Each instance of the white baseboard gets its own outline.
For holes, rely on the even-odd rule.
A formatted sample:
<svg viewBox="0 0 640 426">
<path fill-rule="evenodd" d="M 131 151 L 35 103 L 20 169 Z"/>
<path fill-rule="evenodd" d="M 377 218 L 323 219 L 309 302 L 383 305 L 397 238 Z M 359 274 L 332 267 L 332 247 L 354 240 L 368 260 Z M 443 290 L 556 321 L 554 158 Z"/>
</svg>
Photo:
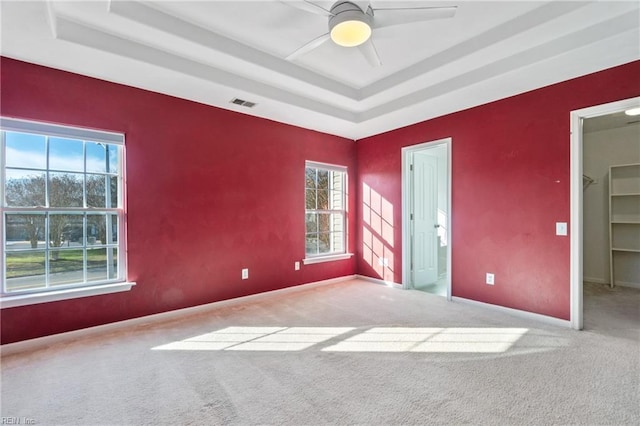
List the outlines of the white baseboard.
<svg viewBox="0 0 640 426">
<path fill-rule="evenodd" d="M 590 277 L 583 276 L 583 282 L 587 282 L 601 284 L 609 284 L 609 280 L 607 279 L 600 278 Z"/>
<path fill-rule="evenodd" d="M 200 314 L 207 311 L 237 304 L 250 302 L 277 295 L 302 291 L 317 287 L 355 279 L 357 275 L 346 276 L 293 286 L 284 288 L 201 305 L 164 312 L 150 315 L 67 332 L 6 344 L 0 346 L 0 356 L 4 357 L 18 353 L 32 351 L 56 344 L 79 339 L 103 333 L 117 331 L 122 329 L 180 318 L 190 315 Z"/>
<path fill-rule="evenodd" d="M 583 277 L 583 282 L 588 282 L 592 283 L 609 285 L 610 284 L 610 280 L 598 278 L 588 277 Z M 615 285 L 618 286 L 628 287 L 633 288 L 640 289 L 640 283 L 635 282 L 617 281 L 616 281 Z"/>
<path fill-rule="evenodd" d="M 616 281 L 615 285 L 618 286 L 628 287 L 633 288 L 640 289 L 640 283 L 628 282 L 620 281 Z"/>
<path fill-rule="evenodd" d="M 454 301 L 496 310 L 505 313 L 524 318 L 538 321 L 557 326 L 569 328 L 571 327 L 570 321 L 556 318 L 540 314 L 505 307 L 472 300 L 454 296 L 451 301 Z M 398 289 L 403 289 L 403 285 L 397 283 L 361 275 L 355 275 L 356 278 Z"/>
<path fill-rule="evenodd" d="M 362 275 L 357 275 L 354 276 L 358 279 L 359 279 L 390 287 L 398 289 L 403 289 L 403 285 L 390 281 L 386 281 L 379 279 Z"/>
<path fill-rule="evenodd" d="M 560 327 L 571 328 L 571 323 L 570 321 L 544 315 L 516 309 L 501 306 L 472 300 L 454 296 L 452 299 L 453 301 L 486 308 L 498 311 L 523 318 L 538 321 Z"/>
</svg>

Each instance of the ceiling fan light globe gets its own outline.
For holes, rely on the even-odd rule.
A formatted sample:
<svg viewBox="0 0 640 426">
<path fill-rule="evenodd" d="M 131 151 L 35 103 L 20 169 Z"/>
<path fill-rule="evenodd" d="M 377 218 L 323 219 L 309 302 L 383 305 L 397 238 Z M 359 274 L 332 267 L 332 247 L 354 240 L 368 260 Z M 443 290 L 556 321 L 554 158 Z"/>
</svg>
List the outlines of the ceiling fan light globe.
<svg viewBox="0 0 640 426">
<path fill-rule="evenodd" d="M 367 23 L 360 20 L 347 20 L 339 23 L 332 28 L 330 33 L 332 41 L 341 46 L 346 47 L 353 47 L 361 45 L 369 39 L 371 35 L 371 28 Z"/>
</svg>

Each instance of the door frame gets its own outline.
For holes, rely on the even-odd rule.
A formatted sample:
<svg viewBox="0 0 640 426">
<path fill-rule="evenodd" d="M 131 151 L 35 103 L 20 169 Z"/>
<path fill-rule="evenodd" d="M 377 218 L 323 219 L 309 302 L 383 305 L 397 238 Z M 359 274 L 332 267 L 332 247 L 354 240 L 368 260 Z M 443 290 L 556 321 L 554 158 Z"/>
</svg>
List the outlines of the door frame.
<svg viewBox="0 0 640 426">
<path fill-rule="evenodd" d="M 640 106 L 640 96 L 576 110 L 570 112 L 571 141 L 570 146 L 570 324 L 573 329 L 581 330 L 583 326 L 583 188 L 582 184 L 583 164 L 583 128 L 582 123 L 583 119 L 601 116 L 619 112 L 632 108 Z"/>
<path fill-rule="evenodd" d="M 411 175 L 410 166 L 412 157 L 414 153 L 442 145 L 446 145 L 447 151 L 447 221 L 448 226 L 447 233 L 448 245 L 446 262 L 447 266 L 447 272 L 446 276 L 447 286 L 447 300 L 452 301 L 451 282 L 452 227 L 452 202 L 451 198 L 452 192 L 452 149 L 451 149 L 452 137 L 441 139 L 401 148 L 402 162 L 402 275 L 402 289 L 410 289 L 411 255 L 411 235 L 410 218 L 411 202 L 413 191 L 411 184 Z"/>
</svg>

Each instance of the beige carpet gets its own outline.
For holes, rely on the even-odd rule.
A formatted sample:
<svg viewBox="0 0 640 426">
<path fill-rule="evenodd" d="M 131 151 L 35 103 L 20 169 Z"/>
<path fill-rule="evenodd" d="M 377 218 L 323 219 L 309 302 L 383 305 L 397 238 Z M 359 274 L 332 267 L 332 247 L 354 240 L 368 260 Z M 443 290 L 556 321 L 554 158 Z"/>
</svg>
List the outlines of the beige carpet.
<svg viewBox="0 0 640 426">
<path fill-rule="evenodd" d="M 440 277 L 435 283 L 427 284 L 414 284 L 413 289 L 444 297 L 446 297 L 447 293 L 447 282 L 446 277 Z"/>
<path fill-rule="evenodd" d="M 585 331 L 578 332 L 455 302 L 419 291 L 404 291 L 356 280 L 230 304 L 176 320 L 93 336 L 31 352 L 6 356 L 2 360 L 1 415 L 34 420 L 36 424 L 117 425 L 172 424 L 214 425 L 421 424 L 485 424 L 504 425 L 593 424 L 640 425 L 640 290 L 585 288 Z"/>
</svg>

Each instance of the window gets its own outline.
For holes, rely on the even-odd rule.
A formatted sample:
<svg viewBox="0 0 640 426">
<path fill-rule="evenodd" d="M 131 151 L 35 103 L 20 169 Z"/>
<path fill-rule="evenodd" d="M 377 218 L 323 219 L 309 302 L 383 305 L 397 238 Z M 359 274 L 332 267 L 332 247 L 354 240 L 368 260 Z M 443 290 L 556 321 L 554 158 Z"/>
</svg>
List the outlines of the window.
<svg viewBox="0 0 640 426">
<path fill-rule="evenodd" d="M 346 256 L 346 203 L 347 173 L 345 167 L 311 162 L 307 162 L 305 174 L 305 195 L 306 205 L 305 212 L 306 234 L 306 256 L 305 263 L 313 263 L 313 258 L 329 257 L 342 254 Z"/>
<path fill-rule="evenodd" d="M 3 262 L 2 275 L 2 299 L 18 295 L 38 294 L 62 290 L 91 287 L 124 281 L 125 273 L 124 241 L 123 178 L 122 180 L 124 135 L 2 118 L 0 124 L 2 170 L 0 174 L 0 208 L 2 215 Z"/>
</svg>

